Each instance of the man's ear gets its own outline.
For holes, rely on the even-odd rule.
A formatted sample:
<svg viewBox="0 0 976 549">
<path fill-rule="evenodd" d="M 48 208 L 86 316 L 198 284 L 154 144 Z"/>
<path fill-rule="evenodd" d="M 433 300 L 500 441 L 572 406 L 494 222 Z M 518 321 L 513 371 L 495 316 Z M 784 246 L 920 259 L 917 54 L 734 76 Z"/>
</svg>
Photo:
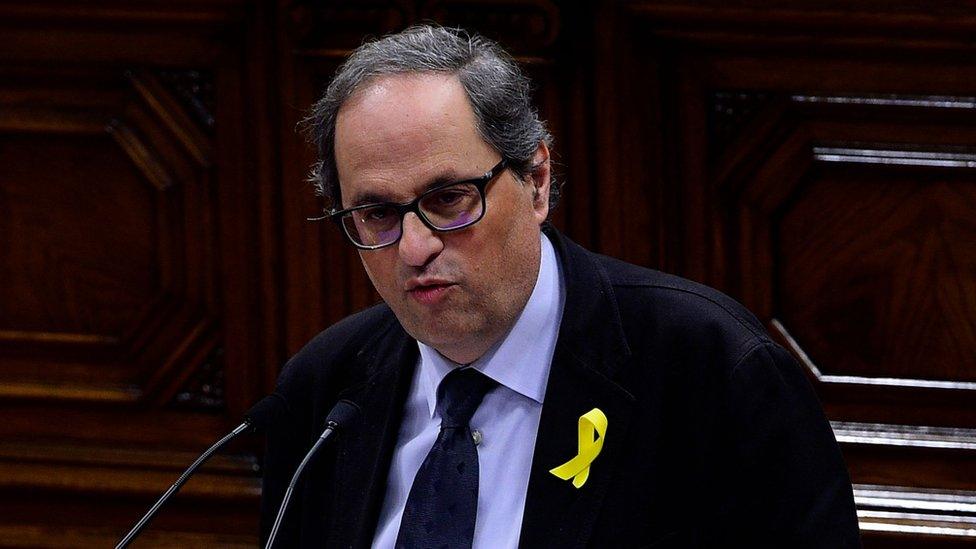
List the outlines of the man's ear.
<svg viewBox="0 0 976 549">
<path fill-rule="evenodd" d="M 550 154 L 547 146 L 544 142 L 540 142 L 532 159 L 530 178 L 531 183 L 533 186 L 533 208 L 535 216 L 540 224 L 547 219 L 549 211 L 549 193 L 551 181 Z"/>
</svg>

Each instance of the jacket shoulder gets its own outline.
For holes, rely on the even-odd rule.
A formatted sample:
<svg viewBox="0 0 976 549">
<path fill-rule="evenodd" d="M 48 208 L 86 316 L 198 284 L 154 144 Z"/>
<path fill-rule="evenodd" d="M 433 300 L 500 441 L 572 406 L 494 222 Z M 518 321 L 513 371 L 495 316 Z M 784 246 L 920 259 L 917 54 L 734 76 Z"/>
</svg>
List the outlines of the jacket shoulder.
<svg viewBox="0 0 976 549">
<path fill-rule="evenodd" d="M 605 256 L 597 256 L 607 275 L 616 295 L 622 321 L 636 337 L 645 338 L 648 333 L 658 334 L 654 339 L 664 346 L 678 350 L 710 351 L 721 354 L 732 368 L 750 352 L 763 345 L 774 344 L 761 323 L 749 310 L 732 298 L 715 289 L 681 277 L 638 266 Z"/>
<path fill-rule="evenodd" d="M 278 379 L 276 391 L 285 395 L 296 396 L 309 392 L 315 387 L 325 384 L 333 385 L 336 377 L 344 376 L 343 367 L 353 364 L 361 351 L 366 348 L 373 337 L 386 332 L 397 324 L 394 315 L 386 304 L 380 304 L 349 316 L 321 332 L 312 339 L 285 364 Z"/>
</svg>

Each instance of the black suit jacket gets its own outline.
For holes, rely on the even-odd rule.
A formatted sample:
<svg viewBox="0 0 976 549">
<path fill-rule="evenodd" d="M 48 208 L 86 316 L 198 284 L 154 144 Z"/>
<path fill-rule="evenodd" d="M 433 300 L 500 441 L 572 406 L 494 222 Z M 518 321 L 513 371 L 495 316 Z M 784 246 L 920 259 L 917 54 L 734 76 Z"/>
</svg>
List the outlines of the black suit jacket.
<svg viewBox="0 0 976 549">
<path fill-rule="evenodd" d="M 859 547 L 859 536 L 850 482 L 837 444 L 810 385 L 790 355 L 770 339 L 756 319 L 740 305 L 714 289 L 589 252 L 550 230 L 566 282 L 566 304 L 547 388 L 530 477 L 521 534 L 522 547 L 689 547 L 702 546 Z M 402 410 L 418 355 L 416 342 L 407 335 L 387 306 L 380 305 L 347 318 L 316 337 L 285 366 L 276 389 L 289 401 L 288 411 L 269 432 L 265 465 L 261 531 L 266 535 L 293 471 L 322 429 L 325 416 L 336 400 L 348 397 L 364 409 L 357 423 L 337 435 L 307 470 L 278 537 L 282 547 L 362 547 L 370 544 L 378 519 Z M 577 454 L 577 419 L 596 406 L 609 418 L 604 446 L 581 489 L 547 472 Z"/>
</svg>

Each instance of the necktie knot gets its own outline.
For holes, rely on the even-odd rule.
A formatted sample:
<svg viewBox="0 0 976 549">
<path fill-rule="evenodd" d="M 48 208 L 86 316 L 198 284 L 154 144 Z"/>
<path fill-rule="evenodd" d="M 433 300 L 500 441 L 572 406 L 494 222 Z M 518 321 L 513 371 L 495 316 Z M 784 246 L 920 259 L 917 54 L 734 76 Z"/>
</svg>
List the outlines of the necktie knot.
<svg viewBox="0 0 976 549">
<path fill-rule="evenodd" d="M 467 427 L 471 418 L 485 396 L 497 383 L 474 368 L 459 368 L 450 372 L 441 382 L 437 407 L 442 419 L 441 429 Z"/>
</svg>

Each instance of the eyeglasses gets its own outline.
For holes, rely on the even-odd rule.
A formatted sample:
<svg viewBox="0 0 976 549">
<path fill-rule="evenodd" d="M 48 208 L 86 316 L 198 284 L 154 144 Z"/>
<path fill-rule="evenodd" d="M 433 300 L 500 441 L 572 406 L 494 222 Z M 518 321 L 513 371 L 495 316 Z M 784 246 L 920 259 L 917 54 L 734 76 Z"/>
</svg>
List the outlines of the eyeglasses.
<svg viewBox="0 0 976 549">
<path fill-rule="evenodd" d="M 506 160 L 502 160 L 480 177 L 446 184 L 427 190 L 408 203 L 372 203 L 341 210 L 328 211 L 325 216 L 309 220 L 330 219 L 340 225 L 350 242 L 359 249 L 374 250 L 391 245 L 399 241 L 403 232 L 403 219 L 406 213 L 413 211 L 425 225 L 434 231 L 447 232 L 462 229 L 474 224 L 483 218 L 486 207 L 485 193 L 487 185 L 507 168 Z"/>
</svg>

